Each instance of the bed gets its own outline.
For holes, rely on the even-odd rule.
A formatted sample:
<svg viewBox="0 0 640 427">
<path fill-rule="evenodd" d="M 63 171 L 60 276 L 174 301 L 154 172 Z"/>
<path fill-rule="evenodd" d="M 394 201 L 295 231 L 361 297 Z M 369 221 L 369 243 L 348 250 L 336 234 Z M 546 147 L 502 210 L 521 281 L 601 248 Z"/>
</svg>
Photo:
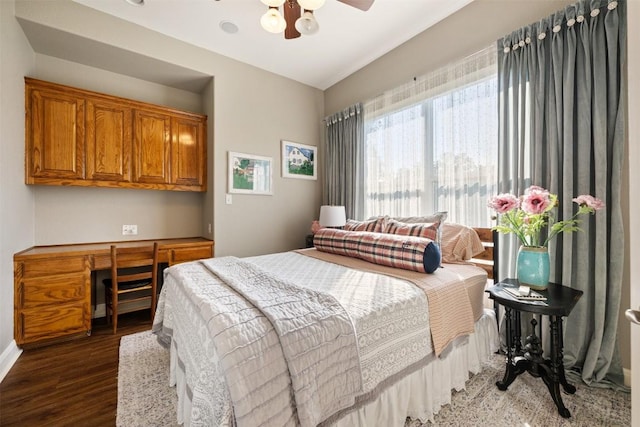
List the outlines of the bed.
<svg viewBox="0 0 640 427">
<path fill-rule="evenodd" d="M 483 307 L 487 272 L 465 260 L 447 259 L 431 274 L 407 270 L 315 248 L 246 258 L 223 257 L 180 264 L 167 269 L 153 327 L 160 341 L 170 348 L 169 384 L 176 387 L 178 398 L 177 421 L 186 426 L 269 425 L 404 426 L 406 417 L 430 421 L 442 405 L 449 403 L 452 389 L 461 390 L 470 374 L 479 372 L 483 363 L 498 349 L 498 337 L 494 312 Z M 462 258 L 471 258 L 476 249 L 468 251 Z M 358 230 L 348 231 L 350 239 Z M 447 242 L 440 242 L 444 252 Z"/>
</svg>

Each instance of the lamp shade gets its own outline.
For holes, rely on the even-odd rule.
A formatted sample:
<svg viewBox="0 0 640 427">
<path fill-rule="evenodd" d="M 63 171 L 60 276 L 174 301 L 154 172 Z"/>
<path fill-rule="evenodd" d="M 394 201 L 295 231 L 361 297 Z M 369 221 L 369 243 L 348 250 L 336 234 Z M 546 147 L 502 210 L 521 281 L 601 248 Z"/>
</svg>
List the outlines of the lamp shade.
<svg viewBox="0 0 640 427">
<path fill-rule="evenodd" d="M 322 205 L 320 211 L 319 222 L 320 226 L 325 227 L 343 227 L 346 223 L 345 206 L 340 206 Z"/>
<path fill-rule="evenodd" d="M 279 33 L 283 31 L 286 27 L 286 22 L 277 8 L 270 7 L 266 13 L 261 17 L 261 24 L 264 29 L 269 32 L 274 33 Z"/>
<path fill-rule="evenodd" d="M 262 2 L 263 3 L 270 7 L 277 7 L 281 6 L 284 2 L 286 0 L 261 0 Z"/>
<path fill-rule="evenodd" d="M 313 13 L 309 11 L 305 11 L 301 17 L 296 20 L 295 25 L 296 30 L 304 35 L 310 35 L 314 34 L 319 30 L 319 26 L 313 15 Z"/>
<path fill-rule="evenodd" d="M 323 6 L 325 2 L 325 0 L 298 0 L 298 5 L 299 3 L 300 7 L 306 10 L 315 10 Z"/>
</svg>

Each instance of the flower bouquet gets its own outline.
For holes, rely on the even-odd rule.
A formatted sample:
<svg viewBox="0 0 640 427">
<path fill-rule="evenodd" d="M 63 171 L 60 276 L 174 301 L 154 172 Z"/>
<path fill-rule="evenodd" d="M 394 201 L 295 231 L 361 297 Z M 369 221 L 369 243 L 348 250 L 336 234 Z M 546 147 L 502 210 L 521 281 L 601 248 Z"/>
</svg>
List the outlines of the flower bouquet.
<svg viewBox="0 0 640 427">
<path fill-rule="evenodd" d="M 558 204 L 557 195 L 551 193 L 547 190 L 538 186 L 530 186 L 521 197 L 505 193 L 490 198 L 488 204 L 499 216 L 499 224 L 492 229 L 504 234 L 512 233 L 517 237 L 522 246 L 518 256 L 518 278 L 521 283 L 529 285 L 537 289 L 545 289 L 548 282 L 549 270 L 548 253 L 547 248 L 550 241 L 557 235 L 563 232 L 571 232 L 580 230 L 580 216 L 584 214 L 592 214 L 605 206 L 601 200 L 589 195 L 580 195 L 572 200 L 578 205 L 578 211 L 569 219 L 556 222 L 552 211 Z M 536 253 L 540 255 L 531 255 Z"/>
<path fill-rule="evenodd" d="M 565 232 L 571 232 L 579 230 L 580 221 L 578 217 L 583 214 L 592 213 L 604 207 L 604 202 L 590 195 L 580 195 L 572 200 L 579 205 L 577 211 L 569 220 L 555 221 L 551 211 L 558 204 L 556 195 L 551 193 L 547 190 L 537 186 L 531 186 L 526 190 L 524 195 L 519 198 L 511 194 L 500 194 L 491 198 L 488 205 L 500 215 L 500 222 L 494 229 L 501 233 L 514 233 L 524 247 L 547 247 L 549 242 L 558 234 Z M 542 233 L 546 226 L 549 226 L 547 235 L 543 237 Z"/>
</svg>

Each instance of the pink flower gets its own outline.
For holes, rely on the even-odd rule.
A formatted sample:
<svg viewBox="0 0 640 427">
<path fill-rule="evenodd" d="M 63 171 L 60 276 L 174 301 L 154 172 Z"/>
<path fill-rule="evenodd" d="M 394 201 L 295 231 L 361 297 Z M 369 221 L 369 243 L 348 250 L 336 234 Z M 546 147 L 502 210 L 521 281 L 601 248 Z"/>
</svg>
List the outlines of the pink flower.
<svg viewBox="0 0 640 427">
<path fill-rule="evenodd" d="M 515 196 L 511 194 L 504 193 L 493 197 L 488 201 L 488 206 L 500 214 L 503 214 L 507 212 L 511 211 L 520 207 L 520 200 Z"/>
<path fill-rule="evenodd" d="M 534 191 L 541 192 L 548 192 L 547 190 L 541 187 L 535 185 L 531 185 L 530 187 L 525 190 L 525 194 L 529 194 L 529 193 Z"/>
<path fill-rule="evenodd" d="M 586 206 L 595 211 L 606 207 L 603 201 L 590 195 L 581 195 L 573 199 L 573 203 L 574 202 L 581 206 Z"/>
<path fill-rule="evenodd" d="M 321 228 L 318 220 L 313 220 L 311 226 L 311 233 L 314 234 L 318 231 L 321 229 L 319 228 Z"/>
<path fill-rule="evenodd" d="M 553 202 L 548 191 L 536 186 L 530 186 L 527 190 L 521 205 L 523 211 L 528 214 L 541 214 L 553 207 Z"/>
</svg>

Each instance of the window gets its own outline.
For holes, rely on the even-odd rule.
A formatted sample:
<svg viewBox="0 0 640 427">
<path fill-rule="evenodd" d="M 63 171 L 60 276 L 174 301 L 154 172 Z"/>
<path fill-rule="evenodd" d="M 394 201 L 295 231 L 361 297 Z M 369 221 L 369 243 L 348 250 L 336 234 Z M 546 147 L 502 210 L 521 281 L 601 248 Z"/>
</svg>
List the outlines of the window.
<svg viewBox="0 0 640 427">
<path fill-rule="evenodd" d="M 497 78 L 495 47 L 491 47 L 477 54 L 387 93 L 365 104 L 364 191 L 364 218 L 376 215 L 409 216 L 428 215 L 436 211 L 449 211 L 448 220 L 472 226 L 489 226 L 491 213 L 486 206 L 488 198 L 496 193 L 498 152 L 497 105 Z"/>
</svg>

